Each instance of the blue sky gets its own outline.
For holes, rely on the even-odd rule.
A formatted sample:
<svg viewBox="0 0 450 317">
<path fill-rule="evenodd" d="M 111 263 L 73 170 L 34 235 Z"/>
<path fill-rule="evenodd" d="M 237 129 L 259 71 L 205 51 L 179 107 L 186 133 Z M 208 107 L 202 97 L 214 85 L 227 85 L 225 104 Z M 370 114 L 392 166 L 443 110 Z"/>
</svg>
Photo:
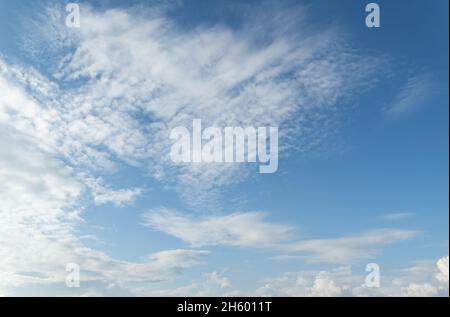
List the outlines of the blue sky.
<svg viewBox="0 0 450 317">
<path fill-rule="evenodd" d="M 68 28 L 64 23 L 66 2 L 0 1 L 0 192 L 0 242 L 0 295 L 254 295 L 309 296 L 431 296 L 448 295 L 448 1 L 377 1 L 381 9 L 381 28 L 366 28 L 365 1 L 181 1 L 168 4 L 163 1 L 104 1 L 80 2 L 80 28 Z M 253 164 L 221 164 L 177 165 L 168 159 L 170 128 L 201 118 L 206 125 L 279 126 L 280 159 L 277 173 L 260 175 Z M 66 263 L 80 264 L 82 285 L 78 288 L 65 287 Z M 364 287 L 367 263 L 377 263 L 381 271 L 381 288 Z"/>
</svg>

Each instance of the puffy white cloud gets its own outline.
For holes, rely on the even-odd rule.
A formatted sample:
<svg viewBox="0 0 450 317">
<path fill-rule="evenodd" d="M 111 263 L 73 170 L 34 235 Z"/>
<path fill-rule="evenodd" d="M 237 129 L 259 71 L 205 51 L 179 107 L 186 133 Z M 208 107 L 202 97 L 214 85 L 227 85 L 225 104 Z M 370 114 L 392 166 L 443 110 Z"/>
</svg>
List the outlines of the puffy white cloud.
<svg viewBox="0 0 450 317">
<path fill-rule="evenodd" d="M 311 290 L 311 296 L 316 297 L 336 297 L 341 295 L 342 291 L 340 287 L 336 286 L 335 282 L 324 272 L 322 272 L 317 275 L 315 279 L 314 284 Z"/>
<path fill-rule="evenodd" d="M 427 283 L 419 284 L 415 283 L 411 283 L 406 287 L 402 289 L 402 295 L 406 297 L 429 297 L 436 296 L 438 291 L 437 287 Z"/>
<path fill-rule="evenodd" d="M 212 285 L 217 285 L 222 289 L 231 287 L 231 283 L 229 278 L 220 274 L 219 272 L 215 271 L 205 275 L 206 277 L 207 283 L 214 284 Z"/>
<path fill-rule="evenodd" d="M 261 281 L 262 285 L 252 292 L 237 289 L 230 283 L 230 278 L 216 271 L 203 275 L 201 279 L 195 280 L 186 285 L 163 289 L 157 289 L 151 286 L 136 289 L 136 294 L 144 296 L 288 296 L 311 297 L 362 296 L 400 296 L 409 297 L 448 296 L 448 283 L 444 284 L 435 277 L 439 270 L 436 264 L 447 257 L 443 257 L 437 261 L 424 261 L 418 262 L 412 266 L 401 270 L 384 270 L 382 265 L 380 287 L 365 287 L 366 271 L 360 273 L 353 271 L 352 267 L 347 265 L 328 270 L 306 270 L 295 272 L 285 272 L 280 276 L 272 278 L 267 278 Z"/>
<path fill-rule="evenodd" d="M 449 280 L 449 256 L 445 256 L 447 257 L 442 257 L 442 258 L 438 260 L 437 265 L 439 272 L 437 276 L 437 278 L 438 280 L 448 284 Z"/>
<path fill-rule="evenodd" d="M 334 280 L 339 275 L 332 272 L 320 271 L 303 271 L 299 272 L 287 272 L 277 278 L 270 278 L 263 281 L 264 285 L 256 290 L 255 294 L 259 296 L 274 296 L 317 297 L 334 297 L 343 295 L 343 291 L 342 286 L 338 286 Z"/>
<path fill-rule="evenodd" d="M 149 287 L 147 288 L 141 288 L 137 290 L 137 294 L 141 296 L 165 296 L 174 297 L 197 296 L 231 296 L 237 294 L 233 291 L 229 291 L 232 286 L 230 279 L 222 273 L 215 271 L 203 274 L 202 278 L 193 281 L 189 284 L 172 288 L 162 289 L 157 289 Z"/>
<path fill-rule="evenodd" d="M 287 272 L 278 277 L 266 279 L 262 281 L 263 286 L 256 289 L 255 294 L 262 296 L 300 296 L 304 297 L 311 296 L 315 297 L 338 296 L 397 296 L 413 297 L 448 296 L 448 282 L 445 287 L 434 277 L 438 271 L 436 264 L 428 261 L 416 264 L 416 265 L 400 271 L 393 270 L 383 270 L 383 266 L 381 266 L 381 282 L 380 287 L 369 287 L 365 285 L 366 272 L 358 273 L 353 272 L 351 268 L 347 266 L 325 271 L 306 270 L 297 272 Z"/>
</svg>

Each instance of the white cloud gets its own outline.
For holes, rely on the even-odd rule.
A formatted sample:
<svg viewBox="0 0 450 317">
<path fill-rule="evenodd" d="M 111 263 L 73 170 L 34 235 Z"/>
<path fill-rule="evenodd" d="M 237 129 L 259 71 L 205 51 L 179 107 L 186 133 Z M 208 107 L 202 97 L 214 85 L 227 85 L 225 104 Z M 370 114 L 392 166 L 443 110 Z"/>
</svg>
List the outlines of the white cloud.
<svg viewBox="0 0 450 317">
<path fill-rule="evenodd" d="M 65 28 L 55 10 L 48 10 L 26 43 L 39 56 L 39 43 L 52 49 L 51 63 L 59 65 L 53 76 L 46 77 L 31 67 L 20 67 L 0 58 L 0 149 L 0 170 L 0 288 L 3 294 L 13 286 L 64 283 L 66 262 L 76 262 L 85 270 L 84 282 L 98 282 L 104 285 L 121 285 L 131 282 L 153 282 L 172 278 L 188 267 L 199 264 L 207 252 L 202 250 L 173 250 L 152 254 L 141 263 L 116 260 L 99 251 L 85 247 L 75 233 L 86 206 L 79 203 L 83 193 L 89 189 L 97 204 L 111 202 L 119 206 L 132 201 L 143 191 L 139 188 L 117 189 L 95 176 L 98 172 L 114 173 L 123 163 L 149 171 L 155 179 L 174 186 L 190 205 L 213 202 L 222 187 L 245 179 L 250 170 L 240 165 L 174 165 L 168 157 L 170 127 L 189 124 L 197 116 L 207 125 L 276 125 L 281 127 L 287 154 L 308 149 L 332 132 L 333 128 L 323 123 L 331 122 L 339 102 L 363 92 L 376 82 L 376 70 L 383 61 L 348 47 L 336 29 L 297 32 L 297 24 L 284 21 L 304 23 L 306 14 L 283 12 L 274 19 L 255 20 L 238 31 L 224 25 L 206 26 L 183 30 L 159 10 L 145 12 L 146 16 L 131 9 L 96 11 L 85 6 L 82 27 L 76 30 Z M 263 213 L 238 213 L 214 217 L 188 217 L 169 210 L 159 210 L 146 216 L 153 228 L 173 235 L 193 245 L 272 246 L 278 245 L 292 252 L 306 252 L 313 260 L 340 261 L 373 254 L 375 247 L 414 236 L 412 232 L 396 230 L 375 232 L 347 238 L 301 241 L 291 244 L 292 227 L 265 222 Z M 228 285 L 225 277 L 209 276 L 209 282 L 221 286 Z M 323 284 L 334 285 L 329 279 L 319 277 L 315 290 L 320 293 Z M 399 104 L 407 104 L 406 93 L 398 98 Z M 303 141 L 294 145 L 289 140 L 294 137 Z M 89 294 L 98 294 L 94 287 Z"/>
<path fill-rule="evenodd" d="M 276 278 L 268 278 L 263 281 L 264 285 L 256 289 L 255 294 L 258 296 L 277 296 L 300 297 L 334 297 L 343 295 L 345 286 L 341 285 L 337 285 L 335 279 L 342 280 L 341 274 L 331 271 L 303 271 L 299 272 L 287 272 Z"/>
<path fill-rule="evenodd" d="M 402 212 L 400 213 L 391 213 L 383 215 L 382 218 L 385 220 L 402 220 L 407 219 L 413 216 L 413 214 L 412 213 Z"/>
<path fill-rule="evenodd" d="M 0 234 L 0 268 L 0 284 L 11 284 L 19 283 L 23 280 L 40 280 L 32 275 L 26 276 L 16 272 L 38 272 L 44 274 L 46 280 L 55 280 L 56 276 L 42 268 L 48 260 L 50 270 L 54 269 L 64 261 L 70 262 L 71 256 L 67 255 L 66 248 L 77 246 L 71 232 L 79 217 L 79 211 L 74 206 L 75 201 L 82 191 L 82 186 L 71 177 L 71 171 L 60 163 L 41 152 L 25 137 L 17 134 L 7 128 L 0 126 L 0 147 L 9 150 L 0 152 L 0 225 L 1 229 Z"/>
<path fill-rule="evenodd" d="M 439 272 L 437 276 L 437 279 L 442 282 L 448 284 L 449 280 L 449 256 L 447 256 L 442 258 L 437 262 L 437 266 L 439 270 Z"/>
<path fill-rule="evenodd" d="M 143 215 L 144 225 L 156 230 L 172 235 L 196 247 L 208 245 L 222 245 L 246 247 L 263 247 L 274 246 L 277 242 L 282 242 L 292 237 L 293 229 L 289 226 L 272 224 L 264 220 L 265 214 L 260 212 L 242 213 L 236 213 L 220 216 L 191 216 L 175 211 L 164 208 L 160 208 L 148 212 Z"/>
<path fill-rule="evenodd" d="M 416 236 L 419 232 L 415 231 L 396 229 L 376 229 L 357 235 L 331 239 L 322 239 L 298 241 L 288 246 L 288 249 L 292 252 L 299 252 L 306 253 L 304 257 L 307 261 L 314 262 L 329 262 L 344 263 L 349 261 L 365 259 L 373 257 L 377 252 L 380 247 L 397 242 L 410 239 Z"/>
<path fill-rule="evenodd" d="M 0 285 L 4 286 L 4 292 L 6 296 L 35 296 L 39 294 L 47 296 L 139 296 L 139 285 L 148 285 L 175 279 L 183 270 L 202 263 L 202 259 L 210 253 L 206 251 L 177 249 L 179 250 L 168 250 L 152 254 L 142 263 L 119 261 L 110 258 L 96 251 L 87 248 L 83 249 L 80 248 L 70 255 L 80 263 L 81 275 L 80 288 L 66 288 L 65 283 L 65 266 L 64 259 L 51 271 L 49 267 L 57 263 L 44 263 L 38 267 L 34 267 L 38 272 L 31 271 L 15 272 L 21 279 L 11 283 L 11 276 L 6 275 L 7 279 L 3 281 Z"/>
<path fill-rule="evenodd" d="M 86 188 L 74 169 L 66 165 L 56 157 L 54 150 L 49 144 L 41 144 L 38 133 L 31 135 L 20 131 L 24 127 L 28 128 L 27 119 L 39 114 L 37 102 L 14 84 L 8 81 L 0 73 L 0 94 L 2 98 L 0 102 L 0 148 L 5 150 L 0 151 L 0 287 L 5 295 L 15 294 L 21 295 L 20 291 L 31 288 L 35 289 L 34 295 L 48 287 L 65 288 L 66 263 L 78 263 L 82 271 L 82 283 L 90 283 L 96 281 L 99 288 L 109 283 L 150 282 L 172 279 L 187 268 L 201 263 L 201 259 L 209 253 L 201 250 L 172 250 L 151 254 L 143 263 L 121 261 L 112 258 L 100 251 L 85 247 L 81 241 L 82 237 L 76 237 L 76 229 L 83 219 L 84 206 L 79 202 Z M 45 131 L 45 124 L 41 124 L 41 131 Z M 39 119 L 34 124 L 35 128 L 39 126 Z M 9 124 L 8 116 L 15 126 Z M 13 107 L 17 103 L 24 107 Z"/>
<path fill-rule="evenodd" d="M 66 88 L 62 91 L 50 83 L 44 98 L 52 97 L 50 110 L 39 109 L 39 117 L 27 117 L 28 133 L 37 135 L 45 143 L 50 143 L 75 165 L 112 169 L 116 160 L 149 169 L 154 178 L 174 186 L 189 204 L 203 207 L 216 202 L 223 186 L 242 181 L 253 169 L 234 164 L 174 164 L 169 157 L 170 143 L 169 132 L 172 127 L 189 125 L 193 118 L 201 118 L 204 125 L 227 126 L 280 126 L 282 142 L 282 155 L 311 148 L 334 130 L 332 125 L 337 104 L 365 91 L 377 82 L 376 69 L 383 63 L 382 59 L 367 55 L 346 45 L 339 30 L 331 28 L 319 30 L 299 28 L 308 21 L 306 10 L 302 7 L 272 8 L 277 18 L 252 8 L 252 19 L 245 19 L 242 28 L 233 29 L 225 25 L 203 26 L 195 28 L 182 29 L 159 8 L 138 10 L 134 8 L 97 11 L 83 3 L 83 22 L 80 28 L 75 30 L 64 27 L 57 9 L 50 9 L 47 16 L 36 17 L 40 25 L 26 41 L 32 47 L 50 44 L 56 59 L 61 61 L 55 74 L 57 83 Z M 47 129 L 36 134 L 31 124 L 38 119 L 46 124 Z M 292 143 L 294 137 L 302 142 Z M 45 120 L 40 117 L 49 112 Z"/>
<path fill-rule="evenodd" d="M 199 250 L 194 250 L 178 249 L 176 250 L 167 250 L 152 254 L 148 258 L 144 263 L 120 262 L 118 261 L 107 263 L 98 268 L 108 279 L 108 280 L 128 282 L 132 281 L 137 282 L 148 282 L 163 281 L 172 279 L 178 275 L 183 270 L 201 263 L 202 258 L 209 255 L 209 251 Z"/>
<path fill-rule="evenodd" d="M 415 283 L 411 283 L 406 287 L 402 289 L 402 295 L 406 297 L 429 297 L 436 296 L 438 292 L 438 288 L 434 286 L 427 283 L 419 284 Z"/>
<path fill-rule="evenodd" d="M 346 296 L 404 296 L 408 297 L 417 296 L 448 296 L 448 284 L 442 285 L 438 280 L 434 278 L 438 270 L 436 264 L 429 266 L 424 262 L 420 264 L 420 270 L 417 265 L 400 271 L 393 271 L 383 270 L 383 266 L 381 266 L 381 283 L 380 287 L 374 287 L 370 288 L 364 285 L 366 276 L 365 272 L 359 274 L 352 271 L 350 267 L 346 266 L 326 271 L 320 271 L 308 270 L 296 272 L 287 272 L 278 277 L 265 279 L 262 286 L 256 289 L 255 294 L 261 296 L 299 296 L 303 297 Z"/>
<path fill-rule="evenodd" d="M 99 178 L 95 179 L 91 177 L 85 177 L 84 182 L 91 190 L 92 196 L 93 194 L 95 204 L 100 205 L 108 203 L 113 203 L 115 206 L 122 207 L 128 203 L 134 202 L 136 198 L 141 195 L 145 191 L 141 188 L 131 188 L 114 190 L 109 188 L 105 185 L 103 180 Z"/>
<path fill-rule="evenodd" d="M 207 283 L 214 284 L 212 285 L 217 285 L 222 289 L 231 287 L 231 283 L 229 278 L 220 274 L 219 272 L 215 271 L 205 275 Z"/>
<path fill-rule="evenodd" d="M 192 246 L 222 245 L 243 247 L 262 248 L 267 248 L 283 252 L 289 252 L 286 258 L 299 257 L 309 262 L 325 262 L 344 263 L 374 257 L 380 247 L 415 237 L 419 233 L 415 231 L 394 229 L 381 229 L 368 231 L 359 235 L 326 239 L 294 240 L 295 229 L 290 225 L 273 224 L 264 221 L 265 214 L 261 212 L 234 213 L 222 216 L 191 216 L 187 214 L 164 208 L 159 208 L 148 212 L 143 215 L 144 225 L 173 236 L 187 242 Z"/>
<path fill-rule="evenodd" d="M 166 296 L 170 297 L 203 296 L 231 296 L 236 294 L 229 290 L 232 286 L 230 279 L 226 276 L 216 271 L 214 271 L 209 273 L 203 274 L 202 278 L 193 281 L 189 284 L 172 288 L 162 289 L 157 289 L 149 287 L 136 290 L 139 296 Z"/>
<path fill-rule="evenodd" d="M 335 282 L 324 272 L 322 272 L 317 275 L 315 279 L 314 284 L 311 290 L 311 296 L 316 297 L 336 297 L 341 295 L 342 294 L 342 290 L 340 287 L 336 286 Z"/>
<path fill-rule="evenodd" d="M 407 113 L 416 109 L 421 106 L 424 106 L 431 96 L 434 91 L 435 87 L 433 80 L 431 75 L 427 73 L 421 73 L 409 77 L 406 82 L 396 95 L 392 105 L 386 109 L 387 113 L 393 115 L 398 115 Z"/>
</svg>

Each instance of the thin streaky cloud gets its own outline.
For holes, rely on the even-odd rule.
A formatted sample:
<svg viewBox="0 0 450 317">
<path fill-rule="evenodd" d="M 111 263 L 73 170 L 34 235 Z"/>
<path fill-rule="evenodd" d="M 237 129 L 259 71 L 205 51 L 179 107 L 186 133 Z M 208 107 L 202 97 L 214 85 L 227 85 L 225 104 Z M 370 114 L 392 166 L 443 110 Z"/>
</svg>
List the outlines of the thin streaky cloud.
<svg viewBox="0 0 450 317">
<path fill-rule="evenodd" d="M 432 106 L 427 103 L 431 102 L 431 98 L 436 91 L 436 83 L 431 74 L 427 73 L 420 73 L 411 76 L 408 78 L 394 98 L 392 104 L 386 108 L 386 112 L 390 115 L 397 116 L 406 114 L 416 110 L 421 107 Z"/>
<path fill-rule="evenodd" d="M 277 252 L 289 252 L 287 254 L 277 256 L 286 259 L 298 258 L 310 262 L 347 263 L 356 262 L 374 257 L 381 247 L 414 238 L 421 232 L 417 231 L 397 229 L 380 229 L 372 230 L 356 235 L 325 239 L 300 239 L 295 233 L 295 228 L 289 225 L 273 224 L 264 220 L 264 213 L 258 212 L 245 212 L 235 213 L 223 216 L 214 216 L 196 217 L 183 213 L 163 208 L 159 208 L 148 212 L 143 215 L 143 224 L 150 228 L 178 238 L 195 247 L 220 245 L 253 248 L 265 248 Z"/>
<path fill-rule="evenodd" d="M 408 219 L 414 216 L 414 214 L 413 213 L 405 212 L 401 212 L 397 213 L 392 213 L 384 214 L 382 217 L 382 219 L 387 220 L 403 220 Z"/>
</svg>

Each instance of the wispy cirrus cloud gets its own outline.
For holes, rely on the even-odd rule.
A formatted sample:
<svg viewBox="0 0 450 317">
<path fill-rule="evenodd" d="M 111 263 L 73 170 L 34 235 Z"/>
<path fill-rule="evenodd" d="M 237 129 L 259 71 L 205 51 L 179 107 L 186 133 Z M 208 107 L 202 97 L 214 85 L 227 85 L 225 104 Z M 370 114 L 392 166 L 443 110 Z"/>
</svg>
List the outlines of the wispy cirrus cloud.
<svg viewBox="0 0 450 317">
<path fill-rule="evenodd" d="M 264 220 L 264 213 L 258 212 L 247 212 L 235 213 L 222 216 L 214 216 L 194 217 L 187 214 L 171 210 L 160 208 L 148 212 L 143 215 L 143 224 L 153 229 L 176 237 L 195 247 L 213 245 L 219 245 L 254 248 L 264 248 L 283 253 L 287 252 L 286 256 L 280 256 L 279 259 L 286 258 L 300 258 L 308 262 L 348 263 L 374 257 L 380 248 L 387 245 L 413 238 L 418 235 L 418 231 L 395 229 L 380 229 L 368 231 L 357 235 L 323 239 L 311 239 L 299 240 L 296 236 L 294 227 L 284 224 L 274 224 Z"/>
<path fill-rule="evenodd" d="M 345 263 L 351 261 L 372 258 L 377 254 L 379 248 L 393 243 L 410 239 L 418 235 L 418 231 L 395 229 L 376 229 L 352 236 L 343 237 L 331 239 L 321 239 L 301 241 L 292 244 L 289 248 L 291 251 L 305 253 L 304 259 L 311 262 L 328 262 Z"/>
<path fill-rule="evenodd" d="M 258 248 L 274 246 L 277 243 L 285 241 L 293 237 L 294 229 L 290 226 L 274 224 L 264 220 L 265 214 L 260 212 L 238 213 L 229 214 L 221 216 L 190 216 L 186 214 L 164 208 L 160 208 L 148 212 L 143 215 L 143 224 L 151 228 L 174 236 L 196 247 L 216 245 L 224 245 L 242 247 L 254 247 Z"/>
<path fill-rule="evenodd" d="M 436 91 L 436 85 L 435 80 L 431 74 L 427 73 L 419 73 L 409 77 L 397 93 L 391 105 L 386 110 L 387 113 L 391 115 L 399 115 L 406 114 L 417 109 L 418 107 L 426 106 L 427 102 L 430 102 L 430 99 Z"/>
<path fill-rule="evenodd" d="M 382 219 L 391 221 L 398 220 L 402 220 L 411 218 L 414 214 L 413 213 L 405 212 L 399 212 L 397 213 L 390 213 L 382 215 Z"/>
<path fill-rule="evenodd" d="M 376 74 L 378 67 L 387 64 L 385 60 L 352 48 L 346 43 L 341 30 L 334 28 L 299 28 L 309 22 L 307 10 L 301 6 L 276 8 L 276 18 L 259 10 L 252 9 L 252 19 L 244 19 L 241 27 L 237 29 L 219 24 L 184 29 L 165 14 L 171 7 L 145 9 L 138 12 L 135 8 L 98 11 L 83 3 L 83 22 L 77 30 L 65 28 L 62 17 L 53 7 L 45 17 L 37 17 L 43 24 L 27 42 L 32 46 L 54 42 L 55 37 L 66 39 L 54 47 L 55 57 L 60 59 L 59 67 L 54 72 L 54 81 L 67 88 L 53 91 L 57 104 L 52 108 L 60 113 L 58 126 L 64 124 L 64 131 L 50 131 L 58 143 L 62 143 L 64 155 L 69 156 L 75 165 L 112 168 L 116 160 L 147 169 L 154 178 L 173 186 L 189 205 L 206 207 L 211 203 L 217 203 L 222 187 L 245 180 L 253 168 L 240 164 L 175 164 L 170 159 L 170 129 L 176 126 L 190 126 L 193 118 L 201 118 L 205 126 L 279 126 L 282 140 L 282 155 L 308 150 L 336 129 L 330 124 L 337 110 L 354 96 L 362 94 L 379 80 Z M 302 141 L 293 143 L 294 138 Z"/>
</svg>

